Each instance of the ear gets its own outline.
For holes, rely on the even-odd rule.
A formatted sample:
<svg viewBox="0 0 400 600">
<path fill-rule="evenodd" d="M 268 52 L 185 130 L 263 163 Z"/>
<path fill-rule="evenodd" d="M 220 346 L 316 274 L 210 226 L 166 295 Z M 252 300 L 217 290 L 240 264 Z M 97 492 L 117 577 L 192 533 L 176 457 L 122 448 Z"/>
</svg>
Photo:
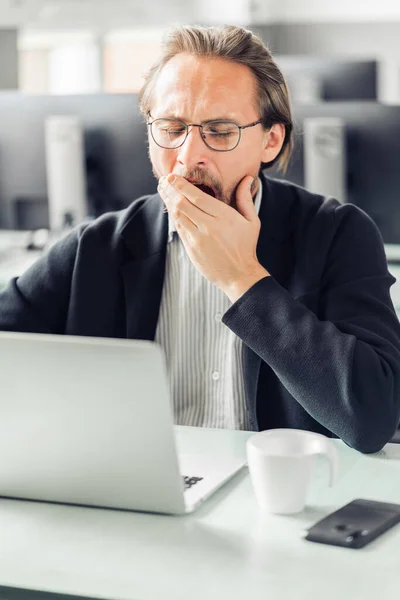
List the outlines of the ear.
<svg viewBox="0 0 400 600">
<path fill-rule="evenodd" d="M 263 142 L 264 144 L 261 161 L 267 163 L 275 159 L 279 153 L 282 147 L 285 137 L 285 128 L 283 124 L 277 123 L 272 126 L 271 129 L 265 132 L 265 136 Z"/>
</svg>

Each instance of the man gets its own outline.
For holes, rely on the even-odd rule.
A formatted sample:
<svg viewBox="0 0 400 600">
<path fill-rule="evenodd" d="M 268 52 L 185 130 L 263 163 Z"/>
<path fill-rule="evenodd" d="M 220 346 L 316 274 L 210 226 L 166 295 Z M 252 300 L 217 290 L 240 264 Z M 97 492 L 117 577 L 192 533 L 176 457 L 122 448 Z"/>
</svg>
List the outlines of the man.
<svg viewBox="0 0 400 600">
<path fill-rule="evenodd" d="M 282 75 L 258 37 L 239 27 L 206 28 L 190 27 L 174 29 L 165 43 L 163 56 L 149 73 L 140 95 L 141 109 L 148 123 L 150 155 L 155 175 L 159 178 L 159 195 L 140 198 L 124 211 L 104 215 L 92 223 L 82 225 L 56 245 L 20 278 L 12 281 L 0 298 L 0 329 L 157 340 L 164 350 L 177 423 L 200 426 L 258 429 L 289 426 L 341 437 L 348 444 L 364 452 L 377 452 L 394 434 L 400 415 L 400 328 L 388 292 L 394 280 L 388 272 L 381 238 L 373 222 L 359 209 L 308 192 L 292 184 L 264 177 L 260 168 L 276 163 L 284 167 L 290 157 L 292 124 L 287 90 Z"/>
</svg>

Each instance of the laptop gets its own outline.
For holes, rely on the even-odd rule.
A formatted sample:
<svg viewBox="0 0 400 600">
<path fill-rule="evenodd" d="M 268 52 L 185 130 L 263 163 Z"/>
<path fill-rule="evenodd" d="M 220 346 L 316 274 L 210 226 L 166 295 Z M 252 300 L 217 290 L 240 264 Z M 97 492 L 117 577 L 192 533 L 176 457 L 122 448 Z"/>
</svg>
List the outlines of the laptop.
<svg viewBox="0 0 400 600">
<path fill-rule="evenodd" d="M 172 407 L 168 387 L 163 352 L 158 344 L 149 341 L 5 332 L 0 333 L 0 496 L 170 514 L 182 514 L 192 511 L 245 465 L 244 459 L 192 454 L 178 455 Z"/>
</svg>

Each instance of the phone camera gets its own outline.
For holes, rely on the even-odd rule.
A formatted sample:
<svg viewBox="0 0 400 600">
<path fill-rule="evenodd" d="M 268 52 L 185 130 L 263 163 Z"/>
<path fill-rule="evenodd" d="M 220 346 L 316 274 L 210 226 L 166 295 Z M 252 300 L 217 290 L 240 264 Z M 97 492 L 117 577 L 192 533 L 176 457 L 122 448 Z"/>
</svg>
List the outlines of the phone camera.
<svg viewBox="0 0 400 600">
<path fill-rule="evenodd" d="M 350 535 L 348 535 L 346 539 L 345 538 L 346 543 L 350 543 L 354 541 L 355 539 L 368 535 L 369 531 L 370 530 L 364 529 L 362 530 L 357 530 L 353 531 Z"/>
<path fill-rule="evenodd" d="M 352 529 L 352 525 L 345 524 L 341 523 L 342 524 L 338 524 L 333 527 L 334 530 L 340 532 L 344 532 L 349 530 Z"/>
</svg>

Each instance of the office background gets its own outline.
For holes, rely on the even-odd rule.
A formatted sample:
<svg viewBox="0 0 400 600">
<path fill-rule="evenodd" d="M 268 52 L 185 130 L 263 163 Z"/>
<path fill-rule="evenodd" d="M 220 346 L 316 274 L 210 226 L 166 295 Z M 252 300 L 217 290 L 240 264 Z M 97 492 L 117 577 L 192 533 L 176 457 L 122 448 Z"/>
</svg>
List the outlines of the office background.
<svg viewBox="0 0 400 600">
<path fill-rule="evenodd" d="M 136 196 L 155 191 L 156 185 L 147 155 L 146 128 L 138 112 L 137 95 L 144 73 L 157 56 L 165 27 L 179 23 L 220 24 L 229 22 L 249 27 L 268 44 L 287 79 L 291 93 L 295 123 L 295 152 L 285 177 L 316 192 L 336 196 L 342 201 L 357 204 L 373 218 L 382 233 L 393 274 L 398 275 L 400 251 L 400 170 L 397 165 L 400 151 L 400 4 L 394 0 L 365 1 L 362 6 L 355 0 L 337 0 L 334 4 L 325 0 L 251 0 L 214 1 L 208 0 L 159 0 L 149 3 L 131 0 L 0 0 L 0 282 L 24 269 L 38 254 L 26 252 L 26 247 L 36 247 L 29 232 L 50 226 L 49 166 L 46 139 L 46 119 L 56 115 L 75 117 L 82 132 L 84 189 L 87 215 L 91 218 L 128 205 Z M 393 298 L 400 311 L 400 291 L 393 285 Z M 66 213 L 65 225 L 72 225 Z"/>
</svg>

